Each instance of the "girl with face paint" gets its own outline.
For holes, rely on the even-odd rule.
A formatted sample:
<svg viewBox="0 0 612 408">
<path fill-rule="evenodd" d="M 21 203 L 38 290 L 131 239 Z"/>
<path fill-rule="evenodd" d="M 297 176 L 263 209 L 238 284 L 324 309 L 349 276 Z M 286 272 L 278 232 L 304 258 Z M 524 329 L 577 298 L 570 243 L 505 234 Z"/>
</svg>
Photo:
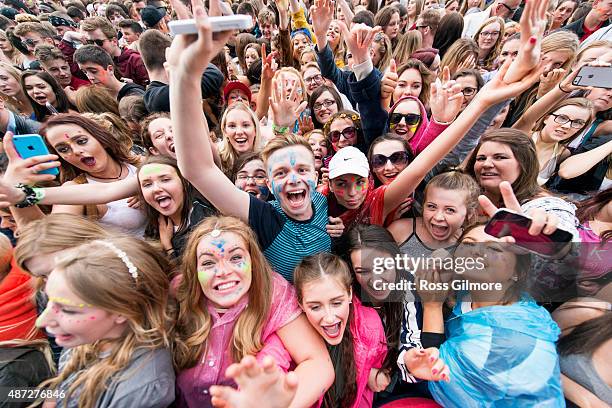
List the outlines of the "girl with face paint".
<svg viewBox="0 0 612 408">
<path fill-rule="evenodd" d="M 205 200 L 197 195 L 187 180 L 183 178 L 177 165 L 173 159 L 163 156 L 149 156 L 143 163 L 138 172 L 140 202 L 144 204 L 144 210 L 147 217 L 147 228 L 146 235 L 152 238 L 159 239 L 165 252 L 173 258 L 180 258 L 187 240 L 193 228 L 206 218 L 216 214 L 216 210 Z"/>
<path fill-rule="evenodd" d="M 323 343 L 300 310 L 294 288 L 279 275 L 272 271 L 258 245 L 256 236 L 244 222 L 232 217 L 210 217 L 199 225 L 190 237 L 183 260 L 182 269 L 183 278 L 178 288 L 177 297 L 179 311 L 176 332 L 175 360 L 177 368 L 178 407 L 210 406 L 211 398 L 208 388 L 213 385 L 235 386 L 233 380 L 225 376 L 227 366 L 250 354 L 261 360 L 268 355 L 274 357 L 278 365 L 287 371 L 294 362 L 299 382 L 294 401 L 297 406 L 309 406 L 315 403 L 323 390 L 333 381 L 333 371 Z"/>
<path fill-rule="evenodd" d="M 373 390 L 377 390 L 377 376 L 382 383 L 388 383 L 388 379 L 379 370 L 387 353 L 385 334 L 380 318 L 374 309 L 363 306 L 358 298 L 352 292 L 352 278 L 347 264 L 335 255 L 323 253 L 303 259 L 295 271 L 295 284 L 299 303 L 311 325 L 326 342 L 336 374 L 335 382 L 323 397 L 323 406 L 328 407 L 348 406 L 354 408 L 373 405 Z"/>
<path fill-rule="evenodd" d="M 91 408 L 105 405 L 109 406 L 126 404 L 133 407 L 169 406 L 175 399 L 175 377 L 170 349 L 172 318 L 168 308 L 169 279 L 167 275 L 168 263 L 157 250 L 142 240 L 130 237 L 111 237 L 103 240 L 95 240 L 64 253 L 57 260 L 47 280 L 45 291 L 49 301 L 46 308 L 37 320 L 37 326 L 43 328 L 64 348 L 58 375 L 42 384 L 47 388 L 61 391 L 55 401 L 58 406 Z M 101 375 L 109 381 L 98 381 Z M 136 375 L 138 382 L 128 380 Z"/>
</svg>

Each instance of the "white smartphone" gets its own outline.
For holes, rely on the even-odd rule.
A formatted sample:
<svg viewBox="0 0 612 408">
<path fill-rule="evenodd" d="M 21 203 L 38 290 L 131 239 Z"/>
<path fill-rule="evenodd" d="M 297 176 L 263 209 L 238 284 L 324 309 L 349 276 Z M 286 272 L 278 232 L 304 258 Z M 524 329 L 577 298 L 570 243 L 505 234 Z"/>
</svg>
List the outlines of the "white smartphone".
<svg viewBox="0 0 612 408">
<path fill-rule="evenodd" d="M 252 28 L 253 24 L 252 17 L 249 15 L 231 15 L 229 16 L 215 16 L 209 18 L 213 32 L 217 32 L 231 30 L 247 30 Z M 185 20 L 171 21 L 168 25 L 170 30 L 173 35 L 192 34 L 197 34 L 197 30 L 194 19 L 187 19 Z"/>
<path fill-rule="evenodd" d="M 573 84 L 579 86 L 589 86 L 609 89 L 612 88 L 612 67 L 608 66 L 583 66 L 573 81 Z"/>
</svg>

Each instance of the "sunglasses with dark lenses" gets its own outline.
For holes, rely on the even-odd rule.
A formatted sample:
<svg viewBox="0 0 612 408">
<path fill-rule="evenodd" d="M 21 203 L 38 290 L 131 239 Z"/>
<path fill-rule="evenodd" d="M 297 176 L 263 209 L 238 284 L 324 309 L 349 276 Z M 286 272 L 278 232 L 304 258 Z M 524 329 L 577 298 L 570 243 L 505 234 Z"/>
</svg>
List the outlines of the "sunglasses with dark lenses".
<svg viewBox="0 0 612 408">
<path fill-rule="evenodd" d="M 103 46 L 105 41 L 100 39 L 93 39 L 95 40 L 88 39 L 90 40 L 86 40 L 86 44 L 91 45 L 96 45 L 101 47 Z"/>
<path fill-rule="evenodd" d="M 397 113 L 393 113 L 390 117 L 390 124 L 392 125 L 396 125 L 400 123 L 403 117 L 405 120 L 406 125 L 410 126 L 414 126 L 419 124 L 421 120 L 421 115 L 417 114 L 410 113 L 406 114 Z"/>
<path fill-rule="evenodd" d="M 407 152 L 403 151 L 399 151 L 394 153 L 389 156 L 381 155 L 383 154 L 377 154 L 373 155 L 371 161 L 372 167 L 377 169 L 384 167 L 389 160 L 394 166 L 401 165 L 406 165 L 409 160 L 409 156 Z"/>
<path fill-rule="evenodd" d="M 349 140 L 355 138 L 357 134 L 357 130 L 355 127 L 351 126 L 346 128 L 341 131 L 332 131 L 329 135 L 332 142 L 335 143 L 339 141 L 340 140 L 340 136 L 342 136 L 347 140 Z"/>
</svg>

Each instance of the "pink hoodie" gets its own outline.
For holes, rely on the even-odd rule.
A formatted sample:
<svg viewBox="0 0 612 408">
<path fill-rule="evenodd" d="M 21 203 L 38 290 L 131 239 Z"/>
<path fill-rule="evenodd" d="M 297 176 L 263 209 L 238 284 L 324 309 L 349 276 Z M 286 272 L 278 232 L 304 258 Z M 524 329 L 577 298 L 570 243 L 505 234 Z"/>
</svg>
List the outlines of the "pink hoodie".
<svg viewBox="0 0 612 408">
<path fill-rule="evenodd" d="M 417 102 L 419 106 L 421 117 L 421 122 L 417 130 L 413 136 L 409 141 L 409 144 L 412 149 L 415 156 L 421 152 L 440 134 L 449 126 L 447 125 L 443 125 L 436 122 L 435 120 L 429 121 L 427 117 L 427 113 L 425 108 L 421 101 L 417 97 L 411 96 L 404 96 L 397 101 L 391 108 L 389 112 L 389 119 L 399 104 L 407 100 L 413 100 Z M 388 128 L 390 128 L 388 121 Z"/>
</svg>

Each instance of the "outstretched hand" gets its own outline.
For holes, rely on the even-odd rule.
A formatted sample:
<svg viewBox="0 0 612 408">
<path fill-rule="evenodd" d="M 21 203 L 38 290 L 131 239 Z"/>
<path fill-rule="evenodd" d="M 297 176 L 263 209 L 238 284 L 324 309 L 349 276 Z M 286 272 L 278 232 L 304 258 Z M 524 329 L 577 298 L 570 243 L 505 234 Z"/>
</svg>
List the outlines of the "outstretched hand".
<svg viewBox="0 0 612 408">
<path fill-rule="evenodd" d="M 518 55 L 516 59 L 516 64 L 513 64 L 508 72 L 506 80 L 509 82 L 515 82 L 519 80 L 534 69 L 540 63 L 541 55 L 541 44 L 548 21 L 546 15 L 546 11 L 550 0 L 531 0 L 525 2 L 525 7 L 520 20 L 520 45 Z"/>
<path fill-rule="evenodd" d="M 408 350 L 404 356 L 404 362 L 411 374 L 420 379 L 430 381 L 445 381 L 450 382 L 450 374 L 448 366 L 439 357 L 439 350 L 434 347 L 429 347 L 431 348 L 423 349 L 413 348 Z"/>
<path fill-rule="evenodd" d="M 298 86 L 294 86 L 290 93 L 287 96 L 285 81 L 278 81 L 273 88 L 272 96 L 270 99 L 270 106 L 273 112 L 274 120 L 274 124 L 281 127 L 293 127 L 300 114 L 307 108 L 307 102 L 302 100 L 301 96 L 298 93 Z"/>
<path fill-rule="evenodd" d="M 239 388 L 238 390 L 225 386 L 214 386 L 210 389 L 213 407 L 222 408 L 259 408 L 264 401 L 265 406 L 271 408 L 285 408 L 289 406 L 296 394 L 298 382 L 297 375 L 293 372 L 285 374 L 276 364 L 272 357 L 265 357 L 261 366 L 253 356 L 247 356 L 239 363 L 234 363 L 226 369 L 226 376 L 234 379 Z"/>
<path fill-rule="evenodd" d="M 342 21 L 337 21 L 341 29 L 343 37 L 347 45 L 348 50 L 352 53 L 355 65 L 361 64 L 370 58 L 370 47 L 376 34 L 383 30 L 380 26 L 373 27 L 373 28 L 361 23 L 354 25 L 349 32 L 349 30 L 346 24 Z"/>
<path fill-rule="evenodd" d="M 198 30 L 198 34 L 192 35 L 178 35 L 174 38 L 170 47 L 166 50 L 167 64 L 167 68 L 172 68 L 170 72 L 184 73 L 199 78 L 206 68 L 211 60 L 222 50 L 233 33 L 232 31 L 226 31 L 213 33 L 208 17 L 209 15 L 206 11 L 202 0 L 191 0 L 196 26 Z M 179 0 L 171 0 L 172 5 L 179 19 L 189 19 L 189 12 L 186 6 Z M 221 7 L 218 0 L 210 0 L 210 16 L 221 15 Z"/>
<path fill-rule="evenodd" d="M 442 82 L 438 79 L 432 84 L 430 94 L 430 106 L 432 113 L 432 117 L 439 123 L 449 123 L 453 121 L 460 111 L 463 100 L 463 95 L 461 85 L 450 79 L 450 71 L 448 67 L 444 67 L 442 74 Z"/>
<path fill-rule="evenodd" d="M 334 0 L 315 0 L 311 10 L 310 16 L 312 17 L 312 26 L 317 39 L 317 43 L 320 51 L 325 47 L 327 41 L 326 39 L 326 35 L 334 15 L 335 8 L 335 4 Z"/>
</svg>

